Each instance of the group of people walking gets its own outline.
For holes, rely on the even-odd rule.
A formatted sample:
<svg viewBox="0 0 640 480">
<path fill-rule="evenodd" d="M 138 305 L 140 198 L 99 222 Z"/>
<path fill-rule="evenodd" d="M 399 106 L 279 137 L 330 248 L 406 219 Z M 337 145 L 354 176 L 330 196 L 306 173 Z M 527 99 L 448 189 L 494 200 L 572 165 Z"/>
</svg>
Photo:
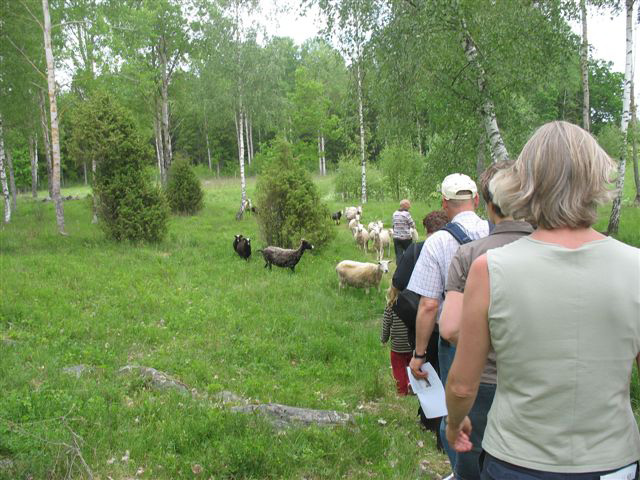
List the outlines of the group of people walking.
<svg viewBox="0 0 640 480">
<path fill-rule="evenodd" d="M 428 234 L 424 244 L 410 244 L 405 227 L 415 227 L 405 200 L 394 214 L 394 243 L 398 260 L 384 315 L 382 341 L 392 338 L 391 362 L 399 393 L 407 394 L 406 364 L 415 378 L 426 378 L 421 366 L 429 360 L 445 382 L 448 414 L 441 422 L 439 439 L 450 460 L 454 478 L 463 480 L 480 479 L 637 479 L 640 454 L 640 436 L 629 398 L 633 361 L 640 363 L 640 250 L 594 231 L 597 206 L 612 198 L 610 184 L 616 166 L 588 132 L 572 124 L 559 121 L 543 125 L 526 144 L 516 162 L 492 164 L 479 178 L 480 192 L 472 178 L 458 173 L 447 176 L 441 186 L 443 212 L 433 212 L 423 220 Z M 393 308 L 397 297 L 405 288 L 419 296 L 414 335 L 405 333 Z M 475 214 L 479 201 L 479 192 L 485 200 L 489 222 Z"/>
</svg>

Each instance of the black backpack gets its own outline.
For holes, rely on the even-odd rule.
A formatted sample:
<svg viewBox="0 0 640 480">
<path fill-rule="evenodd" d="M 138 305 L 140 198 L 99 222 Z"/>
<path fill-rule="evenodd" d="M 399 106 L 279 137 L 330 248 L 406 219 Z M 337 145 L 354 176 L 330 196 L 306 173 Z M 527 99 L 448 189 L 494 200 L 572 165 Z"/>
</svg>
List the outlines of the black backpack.
<svg viewBox="0 0 640 480">
<path fill-rule="evenodd" d="M 418 307 L 420 300 L 420 295 L 405 288 L 398 296 L 396 303 L 392 307 L 394 311 L 407 327 L 408 331 L 409 342 L 412 348 L 415 349 L 415 326 Z M 472 241 L 465 230 L 460 224 L 453 222 L 448 222 L 442 229 L 450 233 L 461 246 Z M 414 265 L 418 259 L 414 258 Z M 416 252 L 414 248 L 414 257 Z"/>
</svg>

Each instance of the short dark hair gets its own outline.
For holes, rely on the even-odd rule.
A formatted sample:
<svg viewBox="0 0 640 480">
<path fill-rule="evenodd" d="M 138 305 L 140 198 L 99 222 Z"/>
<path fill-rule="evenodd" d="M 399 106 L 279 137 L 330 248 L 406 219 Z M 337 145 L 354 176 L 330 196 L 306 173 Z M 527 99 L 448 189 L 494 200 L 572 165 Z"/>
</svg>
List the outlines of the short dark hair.
<svg viewBox="0 0 640 480">
<path fill-rule="evenodd" d="M 443 228 L 447 224 L 449 220 L 447 215 L 442 209 L 437 211 L 433 211 L 426 215 L 423 220 L 423 224 L 428 234 L 433 233 Z"/>
<path fill-rule="evenodd" d="M 503 161 L 493 163 L 485 169 L 478 179 L 481 193 L 484 200 L 487 204 L 491 202 L 494 211 L 498 217 L 503 218 L 506 216 L 501 210 L 499 206 L 493 201 L 493 197 L 489 189 L 490 182 L 496 173 L 501 170 L 511 167 L 514 162 Z"/>
</svg>

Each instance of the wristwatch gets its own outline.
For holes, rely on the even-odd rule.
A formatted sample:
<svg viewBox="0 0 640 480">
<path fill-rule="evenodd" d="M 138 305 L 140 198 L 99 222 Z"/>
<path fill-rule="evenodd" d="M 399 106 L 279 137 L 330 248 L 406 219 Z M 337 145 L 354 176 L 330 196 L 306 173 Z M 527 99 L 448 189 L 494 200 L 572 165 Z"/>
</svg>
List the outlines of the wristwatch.
<svg viewBox="0 0 640 480">
<path fill-rule="evenodd" d="M 427 355 L 426 351 L 422 354 L 421 355 L 417 354 L 415 350 L 413 352 L 413 358 L 421 359 L 425 359 Z"/>
</svg>

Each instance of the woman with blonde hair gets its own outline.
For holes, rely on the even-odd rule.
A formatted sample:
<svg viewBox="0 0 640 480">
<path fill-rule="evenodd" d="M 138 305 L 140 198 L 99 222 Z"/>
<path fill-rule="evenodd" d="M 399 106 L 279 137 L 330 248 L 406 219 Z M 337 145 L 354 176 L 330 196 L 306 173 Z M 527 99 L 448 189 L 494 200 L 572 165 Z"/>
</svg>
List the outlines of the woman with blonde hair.
<svg viewBox="0 0 640 480">
<path fill-rule="evenodd" d="M 466 415 L 473 404 L 490 344 L 496 349 L 497 388 L 483 440 L 483 479 L 562 479 L 637 478 L 640 455 L 640 435 L 630 402 L 630 383 L 633 361 L 640 362 L 640 251 L 594 230 L 598 206 L 613 197 L 609 186 L 616 166 L 588 132 L 575 125 L 559 121 L 546 124 L 535 132 L 512 167 L 498 173 L 489 185 L 494 201 L 506 215 L 534 222 L 539 228 L 532 234 L 480 257 L 472 263 L 464 294 L 462 323 L 457 352 L 446 385 L 448 411 L 447 438 L 457 451 L 469 451 L 471 424 Z"/>
</svg>

